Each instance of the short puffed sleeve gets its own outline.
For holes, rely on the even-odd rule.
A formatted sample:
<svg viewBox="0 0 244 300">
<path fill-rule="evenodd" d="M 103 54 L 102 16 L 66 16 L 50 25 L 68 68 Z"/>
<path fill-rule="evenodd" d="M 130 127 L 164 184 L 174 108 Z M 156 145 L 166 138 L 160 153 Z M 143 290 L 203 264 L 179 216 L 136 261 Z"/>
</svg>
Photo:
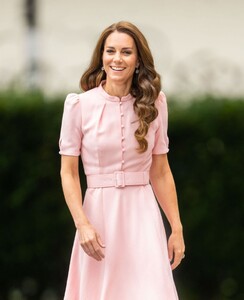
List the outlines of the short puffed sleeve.
<svg viewBox="0 0 244 300">
<path fill-rule="evenodd" d="M 59 154 L 64 155 L 75 156 L 79 156 L 81 152 L 82 132 L 81 121 L 81 105 L 79 95 L 73 93 L 67 95 L 64 105 L 64 109 L 63 114 L 61 128 L 59 143 L 59 150 L 60 148 Z"/>
<path fill-rule="evenodd" d="M 157 100 L 156 101 L 156 106 L 158 110 L 158 115 L 156 120 L 154 121 L 157 121 L 157 129 L 155 135 L 155 140 L 154 147 L 152 151 L 152 154 L 164 154 L 168 152 L 169 150 L 169 141 L 167 133 L 168 127 L 168 113 L 166 97 L 164 93 L 160 91 L 160 93 Z"/>
</svg>

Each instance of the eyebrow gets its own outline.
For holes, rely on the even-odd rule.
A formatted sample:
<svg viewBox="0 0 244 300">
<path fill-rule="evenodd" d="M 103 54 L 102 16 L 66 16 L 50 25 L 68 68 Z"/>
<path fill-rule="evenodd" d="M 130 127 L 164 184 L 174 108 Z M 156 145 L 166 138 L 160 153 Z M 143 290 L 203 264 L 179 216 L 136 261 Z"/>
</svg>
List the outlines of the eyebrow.
<svg viewBox="0 0 244 300">
<path fill-rule="evenodd" d="M 133 50 L 133 47 L 123 47 L 122 50 Z M 116 47 L 110 46 L 106 46 L 106 48 L 116 49 L 114 48 Z"/>
</svg>

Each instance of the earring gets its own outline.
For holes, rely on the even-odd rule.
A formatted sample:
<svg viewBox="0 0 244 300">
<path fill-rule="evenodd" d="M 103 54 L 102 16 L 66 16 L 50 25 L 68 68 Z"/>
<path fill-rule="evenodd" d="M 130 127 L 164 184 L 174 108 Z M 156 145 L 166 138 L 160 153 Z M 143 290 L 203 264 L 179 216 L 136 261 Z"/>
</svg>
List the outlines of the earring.
<svg viewBox="0 0 244 300">
<path fill-rule="evenodd" d="M 101 70 L 104 71 L 104 67 L 102 65 Z"/>
<path fill-rule="evenodd" d="M 135 73 L 138 74 L 139 72 L 139 68 L 136 68 Z"/>
</svg>

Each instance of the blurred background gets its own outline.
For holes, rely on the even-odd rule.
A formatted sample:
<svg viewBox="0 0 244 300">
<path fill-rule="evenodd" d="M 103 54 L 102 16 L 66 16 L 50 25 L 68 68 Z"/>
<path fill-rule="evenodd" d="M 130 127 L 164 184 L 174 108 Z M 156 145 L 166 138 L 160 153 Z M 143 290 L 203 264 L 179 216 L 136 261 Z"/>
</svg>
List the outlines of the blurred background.
<svg viewBox="0 0 244 300">
<path fill-rule="evenodd" d="M 79 79 L 89 62 L 94 47 L 101 30 L 119 20 L 131 21 L 140 28 L 147 38 L 153 54 L 157 71 L 162 75 L 163 89 L 168 96 L 170 150 L 169 157 L 176 182 L 186 241 L 186 256 L 180 268 L 173 272 L 181 300 L 211 300 L 244 299 L 243 261 L 244 239 L 243 223 L 244 201 L 243 175 L 244 131 L 244 20 L 243 16 L 244 4 L 243 0 L 190 0 L 178 1 L 174 0 L 130 1 L 116 2 L 112 1 L 46 0 L 0 0 L 0 141 L 0 300 L 61 300 L 63 296 L 74 232 L 74 227 L 62 195 L 59 174 L 58 140 L 64 100 L 67 92 L 79 92 Z M 85 190 L 85 180 L 81 167 L 81 180 Z"/>
<path fill-rule="evenodd" d="M 79 76 L 89 63 L 91 54 L 100 32 L 109 25 L 120 20 L 127 20 L 136 24 L 143 32 L 147 38 L 154 56 L 158 72 L 162 74 L 164 86 L 166 93 L 190 94 L 209 93 L 213 94 L 239 96 L 244 94 L 244 36 L 243 32 L 244 24 L 243 12 L 244 4 L 243 0 L 186 0 L 182 1 L 174 0 L 131 1 L 127 0 L 120 4 L 110 0 L 104 1 L 90 1 L 86 2 L 78 0 L 65 1 L 43 0 L 17 0 L 5 1 L 1 0 L 0 18 L 1 22 L 0 31 L 0 70 L 2 75 L 0 79 L 0 88 L 9 85 L 16 87 L 37 87 L 49 95 L 78 89 Z"/>
</svg>

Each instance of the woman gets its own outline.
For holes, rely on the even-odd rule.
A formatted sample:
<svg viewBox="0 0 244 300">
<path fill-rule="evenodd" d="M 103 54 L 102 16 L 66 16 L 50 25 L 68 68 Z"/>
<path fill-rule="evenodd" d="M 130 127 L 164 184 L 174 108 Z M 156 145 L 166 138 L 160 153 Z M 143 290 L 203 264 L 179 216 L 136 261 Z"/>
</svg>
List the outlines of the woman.
<svg viewBox="0 0 244 300">
<path fill-rule="evenodd" d="M 155 70 L 152 56 L 145 38 L 134 24 L 126 22 L 119 22 L 105 29 L 99 39 L 89 67 L 82 77 L 80 83 L 84 93 L 68 95 L 65 102 L 60 139 L 61 173 L 63 192 L 77 230 L 72 253 L 64 300 L 169 300 L 178 299 L 171 271 L 181 263 L 185 250 L 174 182 L 167 158 L 168 147 L 167 126 L 167 107 L 165 95 L 161 91 L 160 78 Z M 78 167 L 80 154 L 87 178 L 87 188 L 83 206 Z M 164 227 L 154 193 L 171 226 L 172 232 L 167 243 Z"/>
</svg>

